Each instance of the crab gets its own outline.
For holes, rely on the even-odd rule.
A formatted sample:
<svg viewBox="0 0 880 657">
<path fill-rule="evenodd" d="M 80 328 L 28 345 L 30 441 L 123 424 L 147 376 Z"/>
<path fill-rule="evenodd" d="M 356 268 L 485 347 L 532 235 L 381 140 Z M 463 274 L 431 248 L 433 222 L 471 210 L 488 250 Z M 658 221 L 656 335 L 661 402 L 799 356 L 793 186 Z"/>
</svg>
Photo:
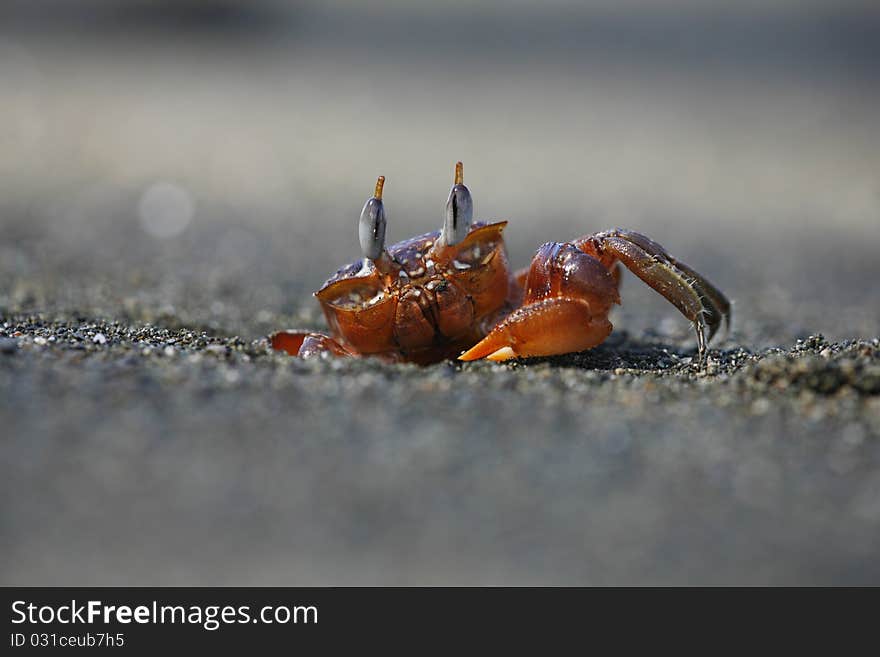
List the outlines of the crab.
<svg viewBox="0 0 880 657">
<path fill-rule="evenodd" d="M 508 221 L 473 222 L 473 198 L 464 183 L 462 162 L 458 162 L 442 229 L 385 247 L 386 219 L 382 197 L 385 177 L 379 176 L 373 196 L 366 203 L 359 219 L 359 239 L 363 258 L 339 270 L 315 293 L 326 317 L 330 335 L 309 331 L 281 331 L 269 336 L 273 349 L 304 358 L 327 354 L 335 356 L 374 356 L 389 360 L 429 364 L 447 359 L 504 361 L 513 358 L 557 355 L 587 350 L 601 344 L 613 330 L 607 314 L 620 299 L 621 264 L 674 305 L 694 325 L 700 362 L 704 362 L 708 344 L 723 321 L 729 326 L 731 311 L 729 301 L 717 287 L 650 238 L 634 231 L 617 228 L 584 236 L 569 242 L 547 242 L 538 249 L 529 267 L 512 273 L 502 235 Z"/>
</svg>

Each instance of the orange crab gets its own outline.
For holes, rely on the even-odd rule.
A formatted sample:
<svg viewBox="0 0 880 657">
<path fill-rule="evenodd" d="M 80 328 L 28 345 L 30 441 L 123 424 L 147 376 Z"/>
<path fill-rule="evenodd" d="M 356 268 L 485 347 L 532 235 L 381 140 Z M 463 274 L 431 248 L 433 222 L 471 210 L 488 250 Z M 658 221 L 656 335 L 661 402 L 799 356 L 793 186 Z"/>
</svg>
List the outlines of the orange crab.
<svg viewBox="0 0 880 657">
<path fill-rule="evenodd" d="M 426 364 L 452 358 L 468 361 L 485 358 L 498 362 L 517 357 L 545 356 L 587 350 L 603 342 L 613 329 L 607 317 L 612 305 L 619 303 L 620 262 L 669 301 L 695 325 L 700 361 L 722 320 L 730 321 L 730 305 L 725 295 L 702 275 L 668 254 L 661 245 L 636 232 L 616 228 L 563 243 L 549 242 L 539 248 L 528 268 L 511 274 L 502 234 L 507 222 L 472 222 L 472 200 L 458 162 L 442 229 L 385 247 L 386 220 L 382 198 L 384 177 L 378 177 L 374 195 L 364 206 L 358 227 L 363 259 L 339 270 L 316 292 L 332 334 L 284 330 L 270 336 L 272 348 L 303 357 L 326 353 L 341 356 L 377 356 L 392 360 Z"/>
</svg>

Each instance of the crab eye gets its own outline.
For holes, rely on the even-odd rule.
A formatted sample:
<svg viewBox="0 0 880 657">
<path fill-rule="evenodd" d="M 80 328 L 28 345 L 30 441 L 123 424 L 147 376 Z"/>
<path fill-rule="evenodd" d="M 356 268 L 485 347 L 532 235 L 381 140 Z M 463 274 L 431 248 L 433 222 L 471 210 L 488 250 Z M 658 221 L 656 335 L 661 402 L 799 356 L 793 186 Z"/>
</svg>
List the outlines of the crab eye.
<svg viewBox="0 0 880 657">
<path fill-rule="evenodd" d="M 473 215 L 473 206 L 471 194 L 468 189 L 463 183 L 463 163 L 457 162 L 455 172 L 455 180 L 447 201 L 445 219 L 441 233 L 441 240 L 447 245 L 451 246 L 460 243 L 468 234 L 471 227 Z"/>
<path fill-rule="evenodd" d="M 384 184 L 384 176 L 380 176 L 377 181 L 374 196 L 367 201 L 361 213 L 359 223 L 359 239 L 362 252 L 365 258 L 376 260 L 383 254 L 385 243 L 386 220 L 382 196 L 382 191 Z"/>
</svg>

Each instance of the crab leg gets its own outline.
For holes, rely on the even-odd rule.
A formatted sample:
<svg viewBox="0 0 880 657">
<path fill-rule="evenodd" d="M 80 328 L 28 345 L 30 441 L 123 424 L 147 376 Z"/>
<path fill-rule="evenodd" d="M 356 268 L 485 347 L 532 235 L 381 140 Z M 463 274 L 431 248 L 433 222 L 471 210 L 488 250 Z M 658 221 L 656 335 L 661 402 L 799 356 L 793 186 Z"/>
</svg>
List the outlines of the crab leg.
<svg viewBox="0 0 880 657">
<path fill-rule="evenodd" d="M 356 355 L 332 338 L 323 334 L 315 332 L 291 331 L 279 331 L 270 336 L 270 344 L 274 350 L 283 351 L 290 355 L 305 358 L 313 357 L 322 353 L 328 353 L 338 356 L 349 356 Z"/>
<path fill-rule="evenodd" d="M 729 327 L 731 311 L 729 302 L 723 293 L 703 276 L 668 254 L 664 248 L 649 238 L 636 232 L 619 229 L 615 229 L 579 239 L 574 244 L 583 251 L 598 258 L 609 268 L 618 260 L 642 280 L 676 306 L 683 315 L 693 322 L 698 340 L 700 359 L 705 355 L 707 339 L 704 329 L 708 328 L 708 341 L 713 337 L 722 321 Z"/>
</svg>

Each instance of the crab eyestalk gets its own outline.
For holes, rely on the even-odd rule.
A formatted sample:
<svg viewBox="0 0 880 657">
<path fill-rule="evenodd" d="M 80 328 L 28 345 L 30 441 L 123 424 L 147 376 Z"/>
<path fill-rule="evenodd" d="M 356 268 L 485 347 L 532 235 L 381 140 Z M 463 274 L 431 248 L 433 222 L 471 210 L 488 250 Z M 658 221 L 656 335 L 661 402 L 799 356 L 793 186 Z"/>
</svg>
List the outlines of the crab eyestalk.
<svg viewBox="0 0 880 657">
<path fill-rule="evenodd" d="M 374 196 L 367 200 L 360 215 L 359 224 L 359 240 L 363 256 L 371 260 L 379 271 L 383 273 L 389 273 L 392 268 L 390 258 L 385 249 L 386 216 L 382 199 L 383 189 L 385 179 L 383 175 L 378 177 L 375 189 Z"/>
<path fill-rule="evenodd" d="M 444 223 L 441 232 L 440 242 L 447 246 L 452 246 L 462 241 L 469 234 L 473 218 L 473 204 L 471 195 L 468 189 L 463 183 L 463 166 L 461 162 L 456 162 L 454 184 L 450 192 L 447 202 Z"/>
</svg>

